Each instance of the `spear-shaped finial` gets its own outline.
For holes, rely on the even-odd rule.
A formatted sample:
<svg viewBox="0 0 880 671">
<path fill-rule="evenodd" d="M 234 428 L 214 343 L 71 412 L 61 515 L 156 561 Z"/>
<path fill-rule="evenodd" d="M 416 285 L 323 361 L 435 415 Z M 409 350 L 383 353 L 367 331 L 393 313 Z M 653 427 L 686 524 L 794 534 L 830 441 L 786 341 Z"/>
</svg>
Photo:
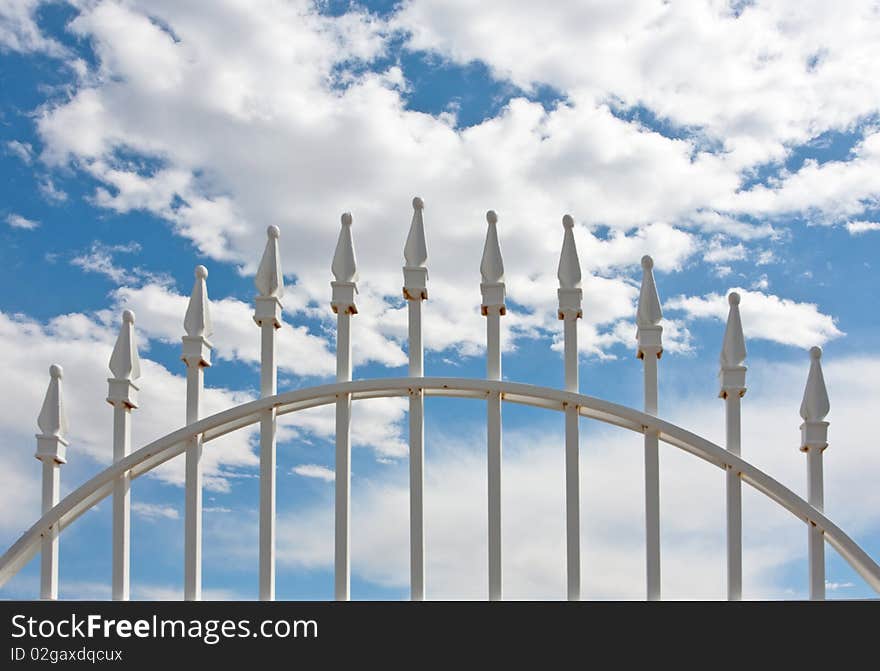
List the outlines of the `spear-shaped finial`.
<svg viewBox="0 0 880 671">
<path fill-rule="evenodd" d="M 653 274 L 653 260 L 650 256 L 646 255 L 641 258 L 641 264 L 643 273 L 637 310 L 637 333 L 638 347 L 637 356 L 641 359 L 648 353 L 654 354 L 659 358 L 662 353 L 662 328 L 660 324 L 662 313 L 660 302 Z"/>
<path fill-rule="evenodd" d="M 353 283 L 358 279 L 356 260 L 351 231 L 352 223 L 352 215 L 348 211 L 341 216 L 341 228 L 331 267 L 336 282 Z"/>
<path fill-rule="evenodd" d="M 506 315 L 505 296 L 504 270 L 497 230 L 498 215 L 492 209 L 485 214 L 488 225 L 480 268 L 482 277 L 481 287 L 482 297 L 481 313 L 486 317 L 491 309 L 497 309 L 500 315 Z"/>
<path fill-rule="evenodd" d="M 486 284 L 495 284 L 504 282 L 504 268 L 497 231 L 497 225 L 498 217 L 494 210 L 489 210 L 486 215 L 488 225 L 480 268 L 482 277 L 482 282 Z"/>
<path fill-rule="evenodd" d="M 358 314 L 354 298 L 357 291 L 356 283 L 358 279 L 356 260 L 351 230 L 352 224 L 352 216 L 348 211 L 341 216 L 341 228 L 331 267 L 335 280 L 331 282 L 332 292 L 331 307 L 334 313 Z"/>
<path fill-rule="evenodd" d="M 140 365 L 134 329 L 135 316 L 132 310 L 124 310 L 122 317 L 122 325 L 110 359 L 109 366 L 115 379 L 132 381 L 140 377 Z"/>
<path fill-rule="evenodd" d="M 267 228 L 267 242 L 255 279 L 255 284 L 259 292 L 259 296 L 264 298 L 273 297 L 279 299 L 283 296 L 284 290 L 283 274 L 281 266 L 279 246 L 280 229 L 276 226 L 272 225 Z"/>
<path fill-rule="evenodd" d="M 740 295 L 735 292 L 731 292 L 728 297 L 729 307 L 729 313 L 723 340 L 723 344 L 720 356 L 720 361 L 722 368 L 730 368 L 741 366 L 745 360 L 747 355 L 739 307 L 740 301 Z"/>
<path fill-rule="evenodd" d="M 821 365 L 822 348 L 815 346 L 810 349 L 811 362 L 803 398 L 800 410 L 801 417 L 807 422 L 822 422 L 830 410 L 830 404 Z"/>
<path fill-rule="evenodd" d="M 743 364 L 747 356 L 739 308 L 740 300 L 739 293 L 731 292 L 728 297 L 729 306 L 729 312 L 720 355 L 720 386 L 719 397 L 723 398 L 744 396 L 746 390 L 745 383 L 746 368 Z"/>
<path fill-rule="evenodd" d="M 581 287 L 582 276 L 573 232 L 574 220 L 570 215 L 566 214 L 563 218 L 564 235 L 562 248 L 558 268 L 559 289 L 573 289 Z"/>
<path fill-rule="evenodd" d="M 413 208 L 413 215 L 411 225 L 404 249 L 405 264 L 403 268 L 404 277 L 403 296 L 408 300 L 427 300 L 427 288 L 426 284 L 428 275 L 426 266 L 427 256 L 423 216 L 424 202 L 420 197 L 415 197 L 412 202 Z"/>
<path fill-rule="evenodd" d="M 643 272 L 637 311 L 637 324 L 641 327 L 658 325 L 662 318 L 662 311 L 653 274 L 653 259 L 648 254 L 641 258 L 641 264 Z"/>
<path fill-rule="evenodd" d="M 404 252 L 405 261 L 407 267 L 424 267 L 427 260 L 427 253 L 423 217 L 424 201 L 419 197 L 415 197 L 412 202 L 413 208 L 413 215 L 411 225 L 405 245 Z"/>
<path fill-rule="evenodd" d="M 50 380 L 38 419 L 38 426 L 41 432 L 41 437 L 51 437 L 64 441 L 68 429 L 68 425 L 62 391 L 63 368 L 59 365 L 54 364 L 49 367 Z"/>
<path fill-rule="evenodd" d="M 187 336 L 208 338 L 213 333 L 213 329 L 208 298 L 206 282 L 208 271 L 204 265 L 198 265 L 195 269 L 195 280 L 184 320 L 184 327 Z"/>
<path fill-rule="evenodd" d="M 558 318 L 562 320 L 571 315 L 576 319 L 582 317 L 582 295 L 581 282 L 582 276 L 573 233 L 574 221 L 570 215 L 566 214 L 562 220 L 564 231 L 563 243 L 557 273 L 559 282 L 558 297 L 559 302 L 558 311 Z"/>
<path fill-rule="evenodd" d="M 195 267 L 195 280 L 184 321 L 185 334 L 183 338 L 183 348 L 182 359 L 189 366 L 195 366 L 206 367 L 211 365 L 211 352 L 212 346 L 207 338 L 213 334 L 213 328 L 207 291 L 206 281 L 208 274 L 207 270 L 202 264 Z M 270 297 L 262 299 L 274 303 L 278 302 Z"/>
</svg>

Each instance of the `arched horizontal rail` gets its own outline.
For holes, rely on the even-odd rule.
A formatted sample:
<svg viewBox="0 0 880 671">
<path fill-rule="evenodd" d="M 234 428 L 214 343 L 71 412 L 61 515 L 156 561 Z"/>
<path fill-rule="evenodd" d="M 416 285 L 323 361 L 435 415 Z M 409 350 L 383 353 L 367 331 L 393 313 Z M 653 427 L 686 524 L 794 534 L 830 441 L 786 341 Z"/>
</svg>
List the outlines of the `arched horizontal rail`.
<svg viewBox="0 0 880 671">
<path fill-rule="evenodd" d="M 816 526 L 824 532 L 826 540 L 874 590 L 880 593 L 880 567 L 845 533 L 827 517 L 785 486 L 742 458 L 689 431 L 646 413 L 590 396 L 522 383 L 464 378 L 383 378 L 324 385 L 286 392 L 252 401 L 221 412 L 167 434 L 116 462 L 72 492 L 42 517 L 9 548 L 0 560 L 0 587 L 39 551 L 41 537 L 54 527 L 61 531 L 111 492 L 114 480 L 128 471 L 132 480 L 183 452 L 189 439 L 201 435 L 205 443 L 233 431 L 257 422 L 261 411 L 274 407 L 279 415 L 334 403 L 339 395 L 350 394 L 353 400 L 385 397 L 406 396 L 412 391 L 421 389 L 428 396 L 483 398 L 498 392 L 505 401 L 560 411 L 571 405 L 578 408 L 579 415 L 639 432 L 650 430 L 658 433 L 660 440 L 694 455 L 723 469 L 731 469 L 739 473 L 742 480 L 805 522 Z"/>
</svg>

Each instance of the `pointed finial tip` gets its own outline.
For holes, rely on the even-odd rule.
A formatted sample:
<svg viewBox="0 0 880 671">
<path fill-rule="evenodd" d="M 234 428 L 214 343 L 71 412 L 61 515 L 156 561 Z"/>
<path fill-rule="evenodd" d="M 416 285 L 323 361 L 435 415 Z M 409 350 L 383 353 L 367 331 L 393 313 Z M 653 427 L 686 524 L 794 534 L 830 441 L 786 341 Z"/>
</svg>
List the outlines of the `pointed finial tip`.
<svg viewBox="0 0 880 671">
<path fill-rule="evenodd" d="M 574 221 L 571 215 L 567 214 L 562 217 L 562 223 L 564 228 L 569 229 L 573 228 L 574 224 Z"/>
<path fill-rule="evenodd" d="M 63 379 L 63 369 L 60 365 L 56 364 L 52 364 L 49 368 L 49 373 L 52 378 Z"/>
<path fill-rule="evenodd" d="M 208 276 L 208 272 L 207 268 L 203 265 L 197 265 L 195 268 L 195 277 L 198 279 L 206 279 Z"/>
<path fill-rule="evenodd" d="M 644 255 L 641 260 L 641 265 L 643 269 L 648 270 L 652 270 L 654 263 L 652 257 L 649 255 Z"/>
<path fill-rule="evenodd" d="M 412 205 L 415 210 L 419 210 L 424 209 L 424 202 L 422 198 L 417 196 L 413 198 Z"/>
<path fill-rule="evenodd" d="M 352 216 L 350 212 L 344 212 L 341 217 L 341 222 L 343 226 L 351 226 L 353 221 Z"/>
<path fill-rule="evenodd" d="M 492 224 L 496 224 L 498 220 L 497 213 L 493 210 L 489 210 L 486 214 L 486 219 L 488 223 Z"/>
<path fill-rule="evenodd" d="M 122 313 L 123 322 L 127 322 L 133 324 L 135 323 L 135 315 L 133 311 L 128 309 Z"/>
<path fill-rule="evenodd" d="M 741 299 L 740 295 L 736 292 L 731 292 L 728 297 L 729 305 L 734 306 L 739 305 Z"/>
<path fill-rule="evenodd" d="M 822 355 L 822 349 L 818 346 L 813 346 L 809 351 L 811 359 L 819 360 Z"/>
<path fill-rule="evenodd" d="M 280 230 L 278 226 L 274 225 L 270 225 L 267 229 L 267 235 L 269 238 L 278 239 L 280 236 Z"/>
</svg>

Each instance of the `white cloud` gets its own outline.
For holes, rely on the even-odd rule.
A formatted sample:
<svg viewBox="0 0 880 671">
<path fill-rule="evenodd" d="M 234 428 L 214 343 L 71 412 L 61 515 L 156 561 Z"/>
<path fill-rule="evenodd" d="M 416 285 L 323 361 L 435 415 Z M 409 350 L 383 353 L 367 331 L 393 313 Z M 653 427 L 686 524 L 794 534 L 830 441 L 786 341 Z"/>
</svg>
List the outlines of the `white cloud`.
<svg viewBox="0 0 880 671">
<path fill-rule="evenodd" d="M 28 165 L 32 162 L 34 153 L 33 148 L 29 143 L 23 142 L 16 140 L 6 142 L 7 151 L 11 154 L 17 157 L 27 165 Z"/>
<path fill-rule="evenodd" d="M 834 318 L 821 312 L 816 304 L 798 302 L 771 294 L 734 287 L 729 291 L 737 291 L 742 296 L 741 311 L 745 339 L 764 339 L 787 345 L 806 347 L 822 344 L 845 334 L 836 326 Z M 713 293 L 701 297 L 680 295 L 664 302 L 664 310 L 682 310 L 688 319 L 714 318 L 723 322 L 727 319 L 728 307 L 726 299 L 720 294 Z M 757 287 L 764 288 L 764 281 L 758 280 Z"/>
<path fill-rule="evenodd" d="M 751 289 L 756 289 L 761 291 L 765 291 L 769 288 L 770 284 L 767 274 L 763 274 L 751 284 Z"/>
<path fill-rule="evenodd" d="M 318 479 L 327 482 L 331 482 L 335 480 L 335 474 L 333 470 L 321 465 L 313 464 L 301 464 L 291 469 L 291 472 L 304 477 Z"/>
<path fill-rule="evenodd" d="M 43 35 L 36 21 L 36 12 L 42 0 L 5 0 L 0 6 L 0 52 L 7 50 L 26 53 L 35 52 L 45 52 L 51 55 L 60 57 L 65 54 L 64 48 L 56 41 Z"/>
<path fill-rule="evenodd" d="M 5 222 L 11 227 L 26 230 L 32 230 L 37 228 L 40 226 L 40 222 L 26 218 L 16 213 L 12 213 L 6 216 Z"/>
<path fill-rule="evenodd" d="M 711 263 L 727 262 L 737 260 L 742 260 L 746 255 L 746 250 L 742 243 L 738 243 L 733 245 L 725 245 L 723 239 L 715 237 L 711 240 L 704 254 L 704 261 Z"/>
<path fill-rule="evenodd" d="M 39 109 L 37 123 L 47 166 L 76 165 L 100 183 L 92 202 L 121 214 L 143 209 L 165 219 L 213 260 L 238 262 L 246 274 L 254 272 L 268 223 L 280 225 L 283 263 L 297 278 L 285 309 L 327 321 L 329 268 L 341 210 L 352 210 L 361 276 L 354 358 L 395 367 L 405 364 L 406 314 L 399 301 L 401 253 L 413 193 L 425 197 L 431 284 L 425 314 L 426 348 L 472 355 L 482 351 L 485 327 L 479 314 L 478 270 L 486 208 L 498 209 L 510 299 L 518 304 L 505 321 L 505 348 L 515 348 L 517 339 L 555 333 L 555 272 L 561 235 L 557 220 L 566 209 L 576 217 L 579 250 L 589 285 L 609 290 L 586 297 L 584 351 L 599 357 L 615 356 L 616 335 L 633 313 L 632 284 L 642 253 L 653 253 L 659 271 L 681 269 L 698 252 L 719 267 L 717 274 L 749 253 L 739 240 L 778 236 L 773 223 L 754 223 L 753 215 L 777 215 L 801 203 L 835 218 L 875 191 L 874 140 L 869 132 L 848 162 L 811 165 L 770 185 L 741 189 L 743 175 L 827 127 L 849 127 L 866 113 L 865 102 L 839 95 L 835 83 L 848 79 L 840 64 L 874 49 L 862 39 L 867 29 L 837 15 L 826 17 L 840 35 L 803 21 L 794 9 L 781 25 L 775 9 L 749 7 L 738 19 L 718 7 L 675 8 L 622 3 L 612 11 L 563 5 L 550 16 L 523 6 L 513 13 L 494 4 L 408 2 L 389 24 L 356 10 L 340 17 L 318 16 L 308 2 L 268 3 L 259 14 L 223 5 L 204 16 L 172 2 L 95 3 L 84 8 L 70 29 L 94 42 L 100 65 L 68 98 Z M 540 81 L 557 86 L 566 98 L 551 108 L 516 97 L 494 117 L 460 130 L 446 117 L 405 109 L 406 72 L 394 65 L 386 72 L 352 70 L 349 59 L 368 61 L 384 53 L 393 27 L 412 29 L 411 46 L 434 50 L 454 60 L 484 59 L 498 73 L 524 86 Z M 661 116 L 701 131 L 676 140 L 614 116 L 609 101 L 645 104 Z M 531 50 L 536 57 L 522 60 L 520 40 L 510 41 L 522 21 L 531 26 L 522 39 L 553 34 L 565 48 Z M 805 69 L 818 36 L 837 44 L 811 73 Z M 821 120 L 802 102 L 805 91 L 826 101 Z M 611 69 L 571 67 L 599 57 L 615 64 Z M 676 64 L 645 79 L 644 62 Z M 231 32 L 240 36 L 234 49 L 218 47 Z M 135 153 L 154 159 L 152 168 L 125 157 Z M 759 265 L 774 261 L 772 251 L 756 252 Z M 706 139 L 718 142 L 724 151 L 706 152 Z M 313 368 L 324 370 L 328 357 L 321 355 Z M 626 45 L 607 37 L 627 33 Z M 577 26 L 577 40 L 563 39 Z M 571 50 L 589 52 L 573 61 Z"/>
<path fill-rule="evenodd" d="M 836 582 L 826 581 L 825 585 L 827 590 L 832 591 L 837 591 L 843 589 L 848 589 L 852 588 L 856 586 L 853 582 Z"/>
<path fill-rule="evenodd" d="M 880 132 L 872 130 L 858 143 L 847 160 L 837 160 L 820 163 L 814 160 L 807 160 L 801 168 L 793 173 L 785 173 L 768 186 L 760 185 L 746 191 L 741 191 L 727 201 L 729 208 L 755 215 L 767 215 L 780 216 L 795 213 L 805 213 L 814 224 L 836 224 L 863 213 L 865 209 L 880 198 Z"/>
<path fill-rule="evenodd" d="M 880 55 L 876 32 L 880 18 L 871 0 L 832 7 L 820 0 L 747 3 L 736 13 L 727 2 L 657 3 L 650 0 L 626 0 L 610 6 L 572 1 L 556 3 L 551 13 L 539 5 L 518 4 L 514 12 L 504 0 L 487 0 L 476 5 L 466 0 L 412 0 L 404 4 L 393 22 L 410 33 L 408 45 L 413 49 L 435 51 L 460 64 L 481 60 L 498 76 L 527 88 L 537 83 L 548 84 L 564 92 L 592 99 L 616 98 L 628 105 L 643 105 L 674 126 L 689 128 L 722 143 L 733 162 L 745 167 L 783 157 L 787 145 L 804 143 L 829 128 L 843 128 L 876 111 L 880 92 L 870 66 Z M 853 90 L 863 91 L 865 96 L 851 96 Z M 602 64 L 598 67 L 583 67 L 584 63 Z"/>
<path fill-rule="evenodd" d="M 864 221 L 851 221 L 846 223 L 846 228 L 849 233 L 853 235 L 860 235 L 868 232 L 880 230 L 880 222 Z"/>
<path fill-rule="evenodd" d="M 40 192 L 47 201 L 53 204 L 59 204 L 67 201 L 68 197 L 67 193 L 56 186 L 52 179 L 46 178 L 39 182 L 38 187 Z"/>
<path fill-rule="evenodd" d="M 160 504 L 141 502 L 133 502 L 131 505 L 131 511 L 140 517 L 152 521 L 165 519 L 170 520 L 176 520 L 180 519 L 180 514 L 177 508 L 173 506 Z"/>
<path fill-rule="evenodd" d="M 267 223 L 281 226 L 283 263 L 297 275 L 292 310 L 315 304 L 326 319 L 330 262 L 342 209 L 352 209 L 361 277 L 354 356 L 392 366 L 404 365 L 405 311 L 399 306 L 401 252 L 409 219 L 408 202 L 415 192 L 426 197 L 431 299 L 426 308 L 426 347 L 475 354 L 482 349 L 484 325 L 479 314 L 478 266 L 488 207 L 499 209 L 510 297 L 525 309 L 513 309 L 504 324 L 513 331 L 505 345 L 555 329 L 555 271 L 561 239 L 560 214 L 569 209 L 582 224 L 577 235 L 585 270 L 601 273 L 614 290 L 594 297 L 586 318 L 599 333 L 614 329 L 615 318 L 631 315 L 629 276 L 638 272 L 638 257 L 652 252 L 659 270 L 679 269 L 700 247 L 698 236 L 681 228 L 705 225 L 708 202 L 737 188 L 738 177 L 721 156 L 696 151 L 691 142 L 666 138 L 616 118 L 604 103 L 575 98 L 548 111 L 539 104 L 516 98 L 497 116 L 463 131 L 450 127 L 450 120 L 404 109 L 402 71 L 354 74 L 339 64 L 349 57 L 369 59 L 385 49 L 382 21 L 356 13 L 337 18 L 316 16 L 307 3 L 269 3 L 258 16 L 221 6 L 207 16 L 197 16 L 177 3 L 96 4 L 85 9 L 72 28 L 95 41 L 102 75 L 61 103 L 41 110 L 38 126 L 49 166 L 73 161 L 101 183 L 92 200 L 119 213 L 144 209 L 166 219 L 211 258 L 239 262 L 246 273 L 255 270 Z M 116 154 L 119 147 L 156 158 L 159 166 L 148 171 Z M 248 25 L 247 37 L 236 41 L 236 50 L 218 49 L 216 34 L 242 33 L 242 22 Z M 743 223 L 731 235 L 766 235 Z M 345 80 L 342 90 L 327 85 L 339 75 Z M 589 347 L 605 356 L 599 337 Z M 146 19 L 147 12 L 175 34 Z"/>
<path fill-rule="evenodd" d="M 86 272 L 104 275 L 116 284 L 122 284 L 140 281 L 167 282 L 168 280 L 137 266 L 122 267 L 117 264 L 114 257 L 118 254 L 138 254 L 142 249 L 136 241 L 125 244 L 108 245 L 98 241 L 94 241 L 88 251 L 75 256 L 71 259 L 70 263 Z"/>
</svg>

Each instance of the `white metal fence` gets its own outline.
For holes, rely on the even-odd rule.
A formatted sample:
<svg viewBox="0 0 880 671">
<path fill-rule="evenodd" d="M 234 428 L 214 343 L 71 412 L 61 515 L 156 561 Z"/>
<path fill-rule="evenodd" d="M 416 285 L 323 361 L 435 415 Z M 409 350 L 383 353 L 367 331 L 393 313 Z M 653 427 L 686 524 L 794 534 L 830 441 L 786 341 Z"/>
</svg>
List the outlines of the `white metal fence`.
<svg viewBox="0 0 880 671">
<path fill-rule="evenodd" d="M 352 381 L 351 320 L 356 313 L 357 271 L 349 213 L 344 214 L 332 265 L 332 310 L 337 316 L 337 383 L 282 393 L 277 392 L 276 331 L 282 327 L 283 278 L 278 244 L 279 228 L 271 226 L 256 278 L 255 321 L 261 332 L 260 398 L 204 419 L 200 416 L 205 368 L 211 366 L 211 320 L 206 281 L 209 272 L 199 265 L 184 322 L 182 357 L 187 369 L 186 426 L 131 453 L 131 414 L 138 406 L 140 368 L 132 312 L 126 309 L 110 362 L 108 401 L 113 407 L 113 464 L 59 502 L 59 473 L 68 445 L 60 365 L 50 366 L 50 382 L 38 420 L 37 453 L 43 469 L 42 516 L 0 559 L 0 586 L 39 551 L 41 555 L 41 599 L 57 599 L 59 532 L 106 496 L 112 496 L 112 596 L 119 601 L 130 598 L 130 481 L 178 455 L 185 452 L 185 599 L 201 599 L 202 539 L 202 451 L 213 438 L 258 422 L 260 430 L 259 599 L 275 599 L 276 418 L 280 415 L 322 405 L 336 404 L 335 499 L 335 599 L 350 598 L 350 563 L 351 401 L 392 396 L 409 397 L 410 539 L 411 599 L 426 599 L 424 527 L 424 396 L 448 396 L 481 399 L 487 401 L 488 563 L 489 599 L 502 599 L 502 402 L 526 404 L 564 413 L 567 598 L 580 600 L 579 419 L 585 416 L 644 434 L 647 600 L 661 599 L 658 442 L 663 441 L 726 470 L 726 598 L 737 601 L 742 595 L 742 482 L 752 486 L 807 523 L 810 598 L 825 598 L 824 546 L 826 541 L 879 593 L 880 567 L 848 536 L 823 514 L 822 452 L 827 446 L 829 404 L 817 346 L 810 349 L 810 366 L 801 409 L 801 448 L 807 458 L 808 494 L 806 501 L 740 457 L 740 403 L 745 392 L 746 352 L 737 293 L 729 294 L 729 312 L 720 358 L 720 394 L 726 410 L 726 444 L 724 448 L 658 418 L 658 364 L 662 354 L 662 313 L 649 256 L 642 257 L 642 280 L 637 312 L 637 353 L 644 370 L 644 411 L 639 411 L 578 393 L 577 320 L 582 317 L 581 274 L 570 215 L 563 217 L 564 234 L 558 270 L 558 318 L 563 322 L 565 382 L 564 391 L 501 380 L 501 318 L 506 314 L 504 270 L 494 211 L 487 212 L 487 232 L 481 265 L 482 312 L 487 323 L 486 379 L 424 377 L 421 310 L 427 296 L 427 262 L 422 199 L 414 198 L 412 222 L 404 249 L 403 294 L 409 308 L 409 377 Z"/>
</svg>

